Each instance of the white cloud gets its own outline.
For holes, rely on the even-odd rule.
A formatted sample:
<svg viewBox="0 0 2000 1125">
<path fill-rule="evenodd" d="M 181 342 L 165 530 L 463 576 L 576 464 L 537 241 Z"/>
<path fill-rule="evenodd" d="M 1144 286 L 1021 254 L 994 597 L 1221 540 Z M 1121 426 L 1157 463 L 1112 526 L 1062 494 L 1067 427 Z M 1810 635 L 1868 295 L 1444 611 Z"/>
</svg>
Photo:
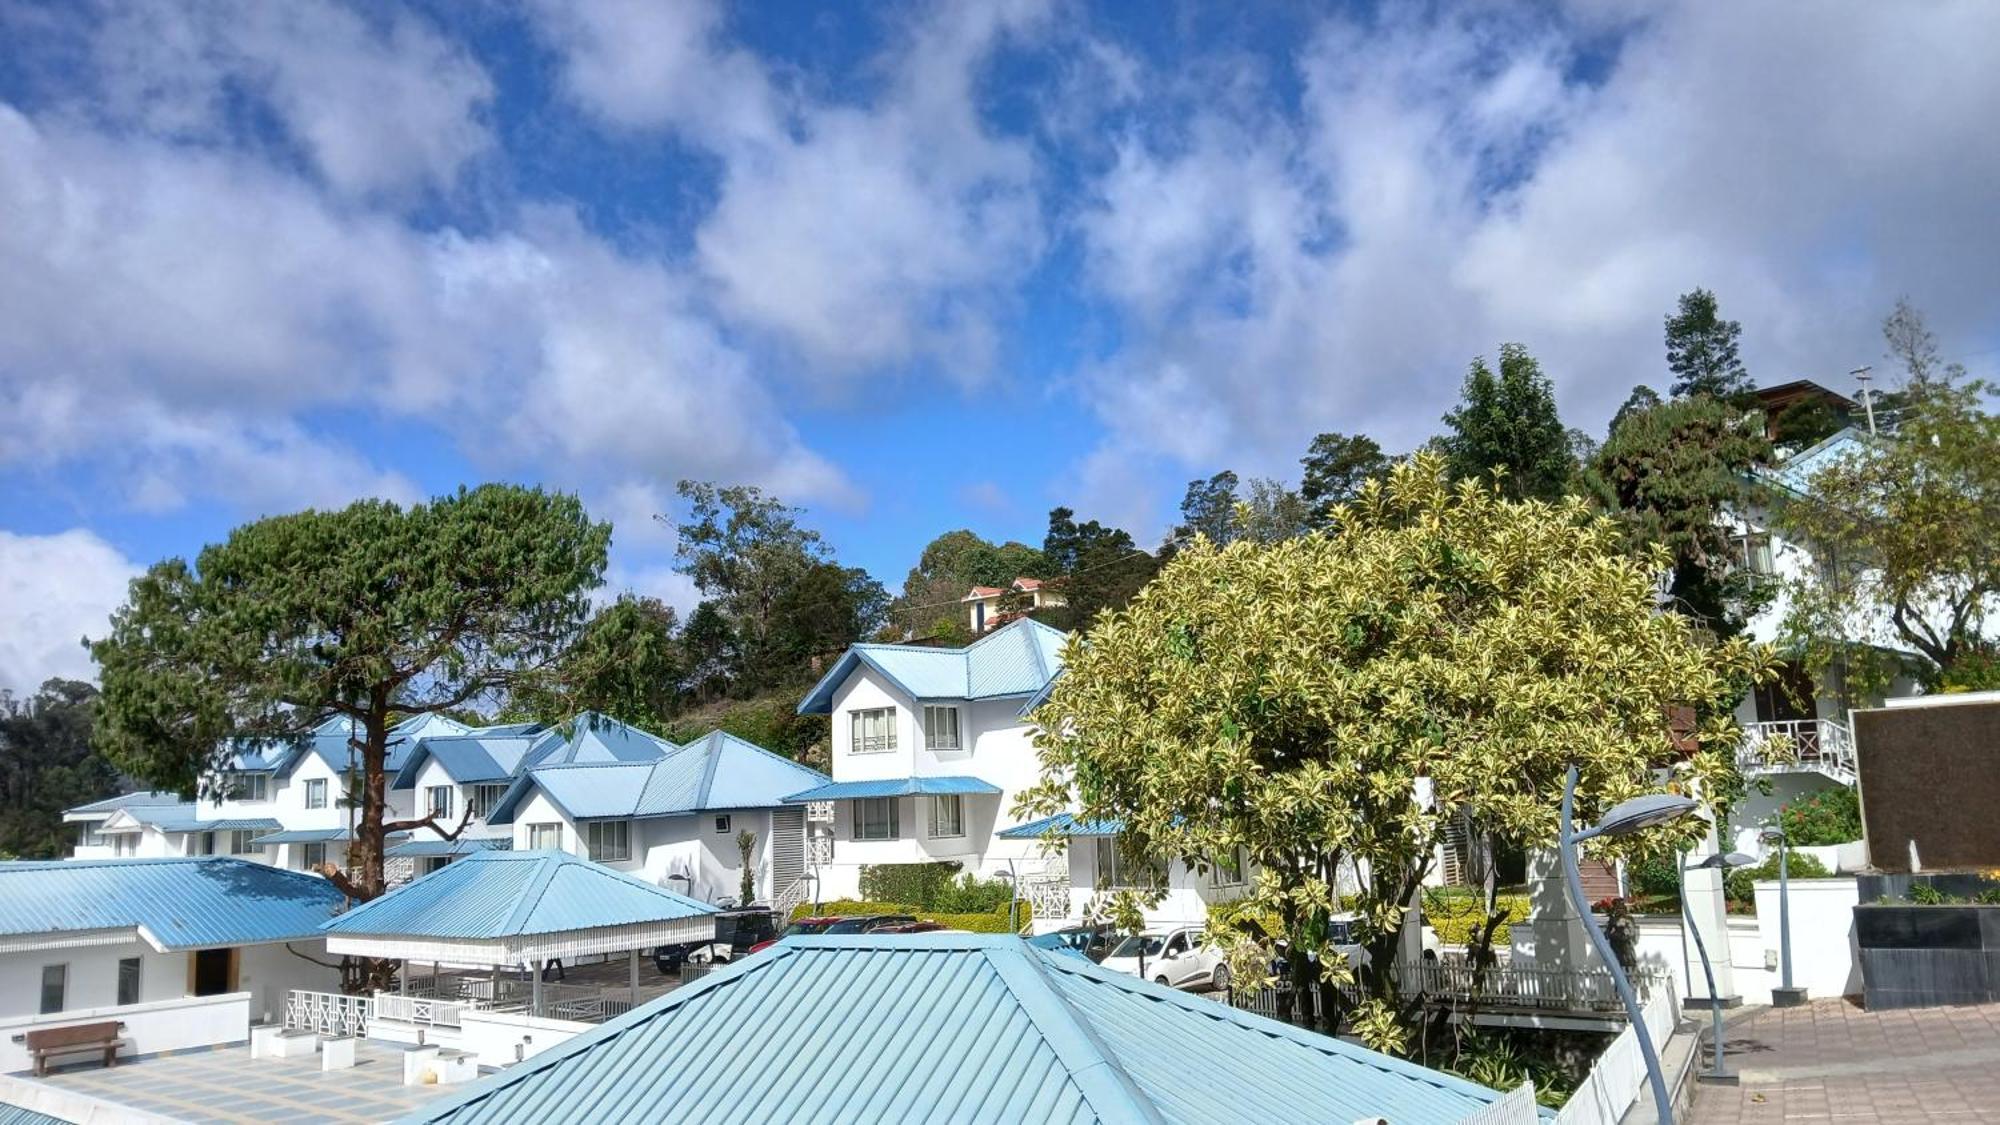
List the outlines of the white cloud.
<svg viewBox="0 0 2000 1125">
<path fill-rule="evenodd" d="M 128 583 L 142 569 L 89 530 L 75 529 L 43 537 L 0 530 L 0 689 L 28 695 L 50 676 L 96 680 L 96 666 L 80 643 L 83 637 L 100 638 L 109 632 L 109 614 L 124 602 Z"/>
<path fill-rule="evenodd" d="M 1597 429 L 1635 382 L 1665 383 L 1659 323 L 1679 292 L 1707 285 L 1745 326 L 1745 355 L 1754 376 L 1773 382 L 1807 375 L 1840 384 L 1847 369 L 1881 355 L 1877 324 L 1898 295 L 1909 292 L 1949 342 L 1992 327 L 1987 302 L 2000 231 L 1990 220 L 1991 185 L 2000 181 L 2000 152 L 1978 107 L 2000 101 L 2000 75 L 1983 58 L 2000 33 L 2000 9 L 1971 2 L 1910 9 L 1851 3 L 1826 7 L 1803 24 L 1788 10 L 1674 5 L 1631 27 L 1624 12 L 1594 11 L 1575 28 L 1538 9 L 1390 9 L 1379 25 L 1330 20 L 1295 58 L 1302 114 L 1278 115 L 1268 99 L 1217 97 L 1212 74 L 1141 76 L 1161 110 L 1121 131 L 1091 208 L 1078 219 L 1091 284 L 1120 310 L 1127 346 L 1081 373 L 1078 386 L 1109 435 L 1073 469 L 1086 504 L 1160 518 L 1161 477 L 1224 468 L 1291 475 L 1310 435 L 1321 429 L 1371 432 L 1396 449 L 1435 433 L 1471 357 L 1517 339 L 1544 361 L 1571 423 Z M 1575 64 L 1609 26 L 1629 31 L 1598 83 L 1577 80 Z"/>
</svg>

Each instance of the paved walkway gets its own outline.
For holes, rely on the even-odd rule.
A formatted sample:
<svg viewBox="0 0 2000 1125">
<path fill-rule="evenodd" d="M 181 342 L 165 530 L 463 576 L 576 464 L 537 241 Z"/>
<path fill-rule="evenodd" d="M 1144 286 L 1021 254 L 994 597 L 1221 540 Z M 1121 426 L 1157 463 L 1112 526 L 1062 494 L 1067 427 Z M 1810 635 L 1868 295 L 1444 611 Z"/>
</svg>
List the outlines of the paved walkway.
<svg viewBox="0 0 2000 1125">
<path fill-rule="evenodd" d="M 1691 1119 L 1697 1125 L 1774 1125 L 1781 1122 L 1819 1122 L 1835 1125 L 2000 1122 L 2000 1005 L 1867 1012 L 1847 1000 L 1820 1000 L 1795 1009 L 1762 1009 L 1725 1027 L 1726 1061 L 1743 1078 L 1741 1087 L 1700 1086 Z"/>
</svg>

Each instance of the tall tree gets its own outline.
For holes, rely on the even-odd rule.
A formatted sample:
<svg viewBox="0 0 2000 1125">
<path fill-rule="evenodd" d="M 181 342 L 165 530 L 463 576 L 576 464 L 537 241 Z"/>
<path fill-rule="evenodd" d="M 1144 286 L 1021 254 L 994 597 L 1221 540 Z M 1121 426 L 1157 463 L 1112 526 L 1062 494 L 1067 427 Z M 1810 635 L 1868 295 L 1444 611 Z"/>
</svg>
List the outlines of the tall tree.
<svg viewBox="0 0 2000 1125">
<path fill-rule="evenodd" d="M 1555 500 L 1568 492 L 1576 467 L 1569 440 L 1556 406 L 1552 384 L 1522 345 L 1510 343 L 1501 346 L 1497 374 L 1482 357 L 1474 360 L 1464 382 L 1462 403 L 1443 418 L 1449 429 L 1439 440 L 1451 473 L 1459 479 L 1484 479 L 1501 472 L 1500 489 L 1507 498 Z"/>
<path fill-rule="evenodd" d="M 102 671 L 103 696 L 95 740 L 116 765 L 155 788 L 213 793 L 236 738 L 295 739 L 329 717 L 347 718 L 362 771 L 356 829 L 345 868 L 324 871 L 345 894 L 365 902 L 384 891 L 383 843 L 386 833 L 428 826 L 453 836 L 461 827 L 426 818 L 387 820 L 385 763 L 391 726 L 400 718 L 497 702 L 550 673 L 588 618 L 590 590 L 602 580 L 611 528 L 591 520 L 575 497 L 508 485 L 485 485 L 405 508 L 380 500 L 263 519 L 235 528 L 224 542 L 204 547 L 193 566 L 178 558 L 161 561 L 135 580 L 107 635 L 89 646 Z M 379 984 L 387 970 L 369 969 Z"/>
<path fill-rule="evenodd" d="M 1299 495 L 1310 508 L 1315 526 L 1326 526 L 1333 509 L 1354 499 L 1363 483 L 1386 474 L 1392 464 L 1377 442 L 1366 436 L 1326 432 L 1315 436 L 1302 460 L 1303 474 Z"/>
<path fill-rule="evenodd" d="M 0 691 L 0 857 L 61 858 L 71 841 L 61 815 L 65 808 L 104 797 L 119 788 L 118 771 L 91 747 L 91 734 L 98 691 L 88 683 L 52 677 L 24 701 Z"/>
<path fill-rule="evenodd" d="M 708 703 L 725 696 L 739 673 L 741 658 L 736 634 L 716 602 L 705 599 L 691 613 L 679 639 L 686 665 L 685 685 L 693 703 Z"/>
<path fill-rule="evenodd" d="M 1337 535 L 1183 550 L 1127 609 L 1101 617 L 1066 649 L 1066 671 L 1035 716 L 1043 777 L 1016 805 L 1020 817 L 1066 812 L 1123 824 L 1118 846 L 1131 856 L 1178 858 L 1200 870 L 1243 849 L 1261 870 L 1248 905 L 1281 921 L 1300 1000 L 1314 992 L 1306 952 L 1327 953 L 1329 919 L 1342 900 L 1337 875 L 1358 860 L 1366 874 L 1358 904 L 1371 967 L 1360 972 L 1369 997 L 1353 1021 L 1373 1046 L 1398 1049 L 1415 1007 L 1402 1005 L 1393 968 L 1403 915 L 1451 818 L 1462 811 L 1523 845 L 1551 842 L 1566 768 L 1581 767 L 1580 812 L 1585 822 L 1617 802 L 1657 788 L 1663 770 L 1674 788 L 1732 789 L 1735 702 L 1769 657 L 1741 639 L 1714 645 L 1656 607 L 1654 577 L 1664 557 L 1632 559 L 1617 528 L 1570 497 L 1553 506 L 1506 501 L 1491 488 L 1454 488 L 1438 458 L 1424 453 L 1363 493 Z M 1700 824 L 1661 827 L 1644 842 L 1661 851 L 1692 842 Z M 1255 987 L 1269 963 L 1269 950 L 1231 958 L 1239 982 Z M 1696 706 L 1697 728 L 1677 738 L 1669 708 Z M 1427 780 L 1436 800 L 1419 801 L 1419 779 Z"/>
<path fill-rule="evenodd" d="M 1658 406 L 1662 401 L 1660 395 L 1648 385 L 1640 384 L 1634 388 L 1612 417 L 1607 434 L 1614 435 L 1624 420 L 1634 414 L 1646 411 Z"/>
<path fill-rule="evenodd" d="M 1873 393 L 1873 411 L 1881 428 L 1892 429 L 1914 402 L 1934 388 L 1951 386 L 1965 379 L 1965 369 L 1961 363 L 1945 361 L 1923 313 L 1905 298 L 1898 300 L 1882 327 L 1888 356 L 1900 369 L 1899 385 L 1883 393 Z"/>
<path fill-rule="evenodd" d="M 554 664 L 549 678 L 521 686 L 510 703 L 509 712 L 544 722 L 557 722 L 586 710 L 659 734 L 683 705 L 687 663 L 677 635 L 677 611 L 655 598 L 626 594 L 597 610 L 575 640 Z"/>
<path fill-rule="evenodd" d="M 773 625 L 767 637 L 767 663 L 794 673 L 812 674 L 825 657 L 837 655 L 849 645 L 872 634 L 883 623 L 889 599 L 883 587 L 860 568 L 843 567 L 830 562 L 815 563 L 781 593 L 773 608 Z"/>
<path fill-rule="evenodd" d="M 1249 483 L 1249 495 L 1238 504 L 1236 536 L 1264 543 L 1269 543 L 1309 533 L 1316 524 L 1313 508 L 1300 493 L 1286 487 L 1279 481 L 1266 478 L 1254 478 Z"/>
<path fill-rule="evenodd" d="M 927 545 L 905 579 L 902 594 L 891 603 L 889 614 L 895 637 L 959 641 L 969 640 L 969 627 L 960 601 L 973 586 L 1005 587 L 1017 577 L 1045 578 L 1047 566 L 1040 549 L 1012 541 L 995 545 L 966 528 L 940 534 Z"/>
<path fill-rule="evenodd" d="M 1198 479 L 1189 482 L 1180 508 L 1182 521 L 1172 532 L 1171 539 L 1175 543 L 1189 541 L 1196 534 L 1204 535 L 1217 545 L 1225 545 L 1236 537 L 1236 513 L 1238 477 L 1233 471 L 1224 470 L 1204 480 Z"/>
<path fill-rule="evenodd" d="M 1042 553 L 1067 604 L 1049 617 L 1060 628 L 1080 628 L 1103 610 L 1123 607 L 1149 581 L 1158 565 L 1157 558 L 1137 547 L 1131 535 L 1122 529 L 1106 527 L 1094 520 L 1078 524 L 1071 509 L 1062 506 L 1051 511 Z"/>
<path fill-rule="evenodd" d="M 1989 386 L 1981 381 L 1947 383 L 1937 380 L 1912 399 L 1894 436 L 1864 442 L 1858 453 L 1831 459 L 1812 475 L 1804 495 L 1782 505 L 1778 521 L 1790 538 L 1807 545 L 1816 560 L 1812 571 L 1791 584 L 1787 632 L 1819 668 L 1839 661 L 1877 687 L 1888 670 L 1869 657 L 1886 645 L 1914 650 L 1929 661 L 1933 678 L 1951 687 L 2000 687 L 1989 625 L 2000 605 L 2000 420 L 1983 409 Z"/>
<path fill-rule="evenodd" d="M 1735 402 L 1755 390 L 1739 357 L 1740 322 L 1720 319 L 1715 294 L 1699 288 L 1679 297 L 1677 312 L 1665 317 L 1665 341 L 1668 368 L 1675 377 L 1670 389 L 1676 397 L 1704 395 Z"/>
<path fill-rule="evenodd" d="M 1729 518 L 1746 511 L 1751 470 L 1770 457 L 1770 446 L 1756 418 L 1707 396 L 1674 400 L 1633 411 L 1614 429 L 1590 467 L 1590 478 L 1602 506 L 1617 518 L 1635 551 L 1660 543 L 1670 557 L 1669 593 L 1672 607 L 1721 637 L 1735 636 L 1768 599 L 1769 577 L 1750 573 L 1735 548 Z"/>
</svg>

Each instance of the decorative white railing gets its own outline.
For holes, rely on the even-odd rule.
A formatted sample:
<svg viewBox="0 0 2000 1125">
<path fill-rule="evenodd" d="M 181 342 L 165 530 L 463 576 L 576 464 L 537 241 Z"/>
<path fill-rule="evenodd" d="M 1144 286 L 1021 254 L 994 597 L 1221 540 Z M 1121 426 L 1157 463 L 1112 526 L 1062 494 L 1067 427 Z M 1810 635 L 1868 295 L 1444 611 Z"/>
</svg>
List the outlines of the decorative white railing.
<svg viewBox="0 0 2000 1125">
<path fill-rule="evenodd" d="M 1830 719 L 1800 719 L 1749 723 L 1745 725 L 1744 736 L 1737 753 L 1738 768 L 1753 772 L 1819 772 L 1847 784 L 1854 783 L 1858 771 L 1853 736 L 1845 723 Z"/>
<path fill-rule="evenodd" d="M 1500 1007 L 1548 1009 L 1566 1011 L 1621 1011 L 1623 1005 L 1608 971 L 1571 971 L 1493 966 L 1478 974 L 1469 964 L 1440 961 L 1403 962 L 1396 966 L 1403 990 L 1442 999 Z M 1642 998 L 1672 983 L 1666 974 L 1649 970 L 1632 974 L 1633 989 Z"/>
<path fill-rule="evenodd" d="M 812 880 L 808 877 L 799 877 L 773 899 L 773 910 L 783 919 L 789 919 L 791 912 L 797 907 L 811 898 Z"/>
<path fill-rule="evenodd" d="M 806 860 L 810 865 L 821 866 L 830 865 L 833 861 L 833 839 L 831 835 L 814 833 L 808 836 L 806 843 Z"/>
<path fill-rule="evenodd" d="M 1017 891 L 1030 904 L 1034 917 L 1040 919 L 1066 919 L 1070 913 L 1070 878 L 1066 862 L 1050 861 L 1039 871 L 1022 875 Z"/>
<path fill-rule="evenodd" d="M 311 1031 L 330 1036 L 366 1036 L 368 1024 L 375 1011 L 374 997 L 295 990 L 288 992 L 284 1014 L 284 1025 L 287 1029 Z"/>
<path fill-rule="evenodd" d="M 806 820 L 810 823 L 820 823 L 831 824 L 834 819 L 834 812 L 833 801 L 812 801 L 806 803 Z"/>
<path fill-rule="evenodd" d="M 428 997 L 409 996 L 380 992 L 375 998 L 375 1017 L 382 1020 L 424 1026 L 458 1028 L 461 1023 L 461 1012 L 476 1005 L 465 1002 L 446 1001 Z"/>
</svg>

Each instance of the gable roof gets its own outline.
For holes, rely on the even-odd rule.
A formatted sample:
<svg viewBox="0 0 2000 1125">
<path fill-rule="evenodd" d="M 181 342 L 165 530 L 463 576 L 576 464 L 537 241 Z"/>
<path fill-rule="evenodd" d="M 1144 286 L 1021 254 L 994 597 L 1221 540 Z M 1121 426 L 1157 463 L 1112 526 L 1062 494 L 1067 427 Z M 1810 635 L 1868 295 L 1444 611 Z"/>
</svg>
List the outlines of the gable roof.
<svg viewBox="0 0 2000 1125">
<path fill-rule="evenodd" d="M 141 791 L 112 796 L 66 809 L 63 815 L 66 821 L 101 819 L 120 809 L 135 807 L 187 805 L 177 793 L 158 791 Z"/>
<path fill-rule="evenodd" d="M 1812 477 L 1829 466 L 1852 457 L 1865 455 L 1871 440 L 1863 430 L 1850 426 L 1787 458 L 1775 467 L 1757 471 L 1763 479 L 1775 482 L 1788 492 L 1801 496 L 1810 496 Z"/>
<path fill-rule="evenodd" d="M 716 912 L 716 908 L 564 852 L 491 850 L 473 852 L 324 924 L 327 935 L 392 935 L 404 937 L 491 940 L 702 917 Z"/>
<path fill-rule="evenodd" d="M 572 820 L 659 817 L 711 810 L 781 807 L 789 794 L 829 783 L 827 776 L 718 729 L 672 750 L 664 757 L 648 762 L 577 763 L 533 767 L 515 781 L 493 810 L 488 823 L 510 824 L 521 803 L 538 789 Z"/>
<path fill-rule="evenodd" d="M 175 857 L 171 858 L 0 862 L 0 947 L 10 938 L 60 940 L 57 935 L 78 931 L 138 929 L 140 938 L 165 951 L 315 938 L 344 898 L 326 879 L 228 857 Z"/>
<path fill-rule="evenodd" d="M 1061 649 L 1067 634 L 1030 619 L 1014 620 L 960 649 L 893 644 L 858 644 L 850 647 L 797 707 L 800 714 L 831 714 L 833 697 L 841 684 L 860 667 L 869 667 L 912 700 L 948 699 L 971 700 L 1035 695 L 1061 667 Z"/>
<path fill-rule="evenodd" d="M 417 742 L 391 781 L 391 789 L 413 789 L 426 763 L 436 760 L 449 779 L 458 784 L 503 781 L 513 776 L 540 740 L 538 732 L 517 733 L 506 727 L 509 733 L 495 734 L 484 731 L 422 738 Z"/>
<path fill-rule="evenodd" d="M 404 1122 L 675 1120 L 912 1120 L 1077 1122 L 1348 1121 L 1385 1117 L 1404 1125 L 1456 1122 L 1500 1098 L 1496 1092 L 1455 1077 L 1104 969 L 1073 954 L 1035 949 L 1011 936 L 930 934 L 791 938 L 454 1095 L 418 1108 Z"/>
</svg>

